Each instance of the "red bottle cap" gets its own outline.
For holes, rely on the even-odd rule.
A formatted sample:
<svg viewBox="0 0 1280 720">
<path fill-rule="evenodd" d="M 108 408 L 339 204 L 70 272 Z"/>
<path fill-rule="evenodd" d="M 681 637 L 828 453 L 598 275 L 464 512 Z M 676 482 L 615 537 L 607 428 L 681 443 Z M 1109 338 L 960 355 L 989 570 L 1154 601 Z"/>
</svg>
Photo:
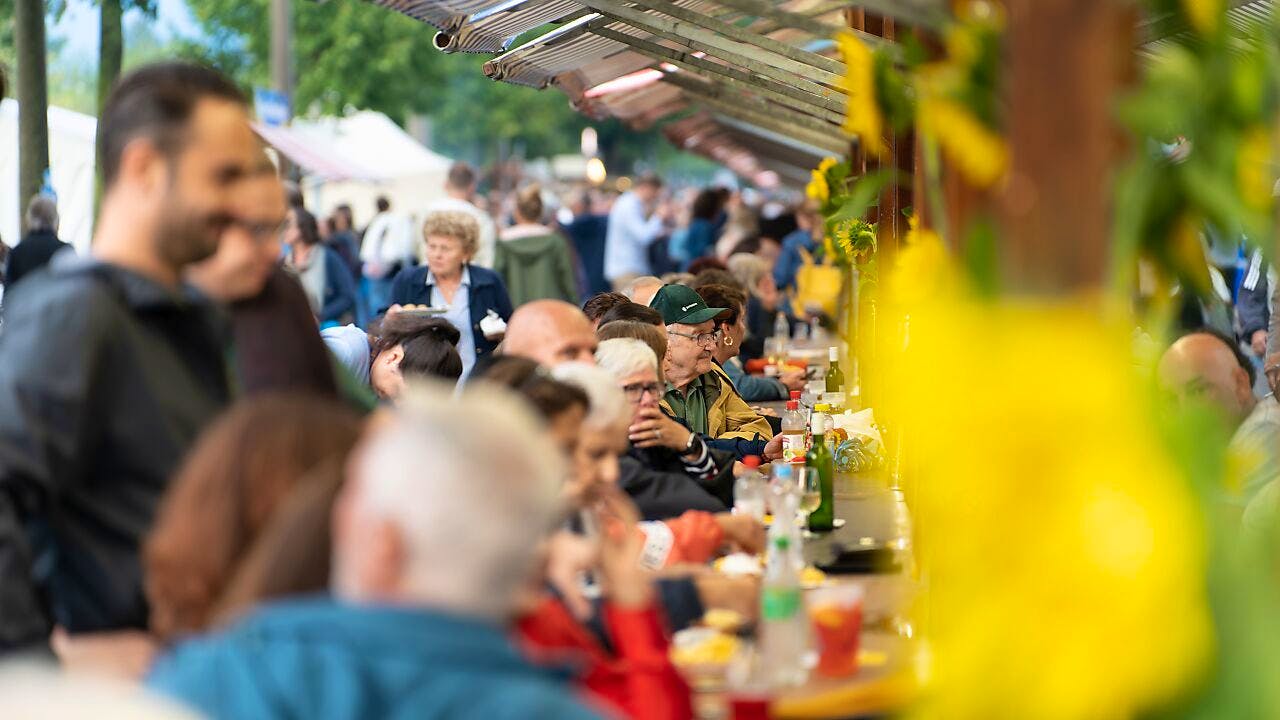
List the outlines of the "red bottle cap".
<svg viewBox="0 0 1280 720">
<path fill-rule="evenodd" d="M 790 392 L 790 397 L 791 401 L 799 402 L 801 395 L 801 391 L 794 390 Z"/>
<path fill-rule="evenodd" d="M 791 400 L 787 402 L 786 407 L 788 411 L 798 410 L 799 406 L 799 402 L 796 400 Z"/>
<path fill-rule="evenodd" d="M 742 462 L 745 467 L 752 469 L 758 468 L 761 464 L 761 460 L 759 456 L 751 455 L 743 458 Z"/>
</svg>

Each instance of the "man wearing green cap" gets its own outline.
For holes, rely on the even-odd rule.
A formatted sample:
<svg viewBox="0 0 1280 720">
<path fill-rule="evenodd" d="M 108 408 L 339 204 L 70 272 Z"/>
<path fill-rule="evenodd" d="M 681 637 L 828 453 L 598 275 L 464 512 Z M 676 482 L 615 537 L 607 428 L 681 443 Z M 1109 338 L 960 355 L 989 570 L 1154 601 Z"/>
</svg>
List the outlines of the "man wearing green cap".
<svg viewBox="0 0 1280 720">
<path fill-rule="evenodd" d="M 662 314 L 668 337 L 668 351 L 663 363 L 667 389 L 661 404 L 664 411 L 698 434 L 706 436 L 711 447 L 732 451 L 740 458 L 750 455 L 780 456 L 780 442 L 772 442 L 773 434 L 768 422 L 756 413 L 713 368 L 713 352 L 720 339 L 712 321 L 725 308 L 710 308 L 694 290 L 682 285 L 664 285 L 654 297 L 650 306 Z"/>
</svg>

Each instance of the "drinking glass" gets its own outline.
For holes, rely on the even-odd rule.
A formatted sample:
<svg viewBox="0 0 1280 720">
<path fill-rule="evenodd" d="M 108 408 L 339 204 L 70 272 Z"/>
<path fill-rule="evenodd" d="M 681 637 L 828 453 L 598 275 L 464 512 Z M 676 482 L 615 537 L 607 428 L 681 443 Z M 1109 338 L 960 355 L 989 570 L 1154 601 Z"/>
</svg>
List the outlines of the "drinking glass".
<svg viewBox="0 0 1280 720">
<path fill-rule="evenodd" d="M 846 584 L 816 589 L 809 593 L 807 600 L 808 613 L 812 624 L 815 643 L 819 655 L 817 673 L 829 677 L 842 677 L 856 673 L 858 668 L 857 658 L 862 620 L 863 602 L 863 591 L 861 586 Z"/>
<path fill-rule="evenodd" d="M 797 515 L 797 521 L 804 530 L 805 537 L 812 537 L 807 528 L 807 520 L 809 515 L 818 508 L 821 502 L 821 490 L 820 475 L 816 470 L 803 466 L 795 465 L 793 471 L 800 500 Z"/>
</svg>

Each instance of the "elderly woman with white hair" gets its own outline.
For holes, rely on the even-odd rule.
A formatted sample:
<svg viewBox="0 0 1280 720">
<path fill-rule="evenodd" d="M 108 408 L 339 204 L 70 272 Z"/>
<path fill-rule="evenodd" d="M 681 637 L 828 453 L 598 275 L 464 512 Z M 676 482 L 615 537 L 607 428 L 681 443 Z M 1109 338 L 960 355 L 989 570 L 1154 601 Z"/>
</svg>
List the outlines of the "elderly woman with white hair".
<svg viewBox="0 0 1280 720">
<path fill-rule="evenodd" d="M 688 510 L 720 512 L 732 507 L 733 459 L 729 453 L 710 449 L 702 438 L 662 413 L 659 404 L 664 388 L 658 377 L 658 363 L 652 349 L 641 340 L 619 338 L 601 342 L 596 355 L 598 366 L 610 375 L 627 403 L 623 415 L 629 440 L 620 463 L 620 484 L 634 499 L 646 520 L 676 516 Z"/>
<path fill-rule="evenodd" d="M 621 339 L 602 342 L 607 347 L 601 356 L 610 365 L 592 366 L 576 363 L 558 366 L 551 372 L 556 379 L 583 389 L 592 404 L 579 435 L 577 472 L 588 478 L 587 483 L 617 485 L 632 498 L 645 522 L 640 524 L 648 537 L 644 558 L 653 568 L 682 561 L 705 562 L 727 541 L 753 552 L 763 547 L 763 528 L 752 518 L 724 512 L 732 503 L 732 461 L 723 453 L 711 460 L 714 485 L 709 488 L 690 475 L 681 461 L 651 464 L 649 454 L 637 451 L 627 440 L 628 428 L 635 416 L 638 402 L 630 399 L 637 394 L 634 385 L 641 385 L 640 397 L 652 396 L 651 384 L 656 383 L 656 362 L 649 347 L 639 340 Z M 646 359 L 637 363 L 638 372 L 622 378 L 608 368 L 622 366 L 614 360 L 623 355 Z M 726 499 L 718 498 L 714 491 L 722 491 Z"/>
</svg>

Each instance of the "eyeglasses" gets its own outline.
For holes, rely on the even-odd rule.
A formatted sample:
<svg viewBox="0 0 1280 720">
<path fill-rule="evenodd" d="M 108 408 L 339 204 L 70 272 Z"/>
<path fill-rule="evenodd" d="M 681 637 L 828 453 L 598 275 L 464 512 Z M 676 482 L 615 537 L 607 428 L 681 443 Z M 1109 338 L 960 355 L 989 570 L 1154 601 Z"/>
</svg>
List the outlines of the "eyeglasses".
<svg viewBox="0 0 1280 720">
<path fill-rule="evenodd" d="M 696 344 L 704 346 L 709 345 L 713 346 L 719 343 L 722 337 L 722 331 L 718 329 L 712 332 L 696 334 L 691 334 L 683 333 L 671 330 L 667 330 L 667 334 L 683 337 L 694 340 Z"/>
<path fill-rule="evenodd" d="M 650 383 L 636 383 L 627 385 L 622 388 L 627 400 L 633 403 L 641 401 L 647 393 L 656 399 L 662 396 L 663 385 L 657 382 Z"/>
<path fill-rule="evenodd" d="M 622 386 L 622 391 L 627 396 L 627 400 L 633 402 L 639 402 L 644 399 L 644 393 L 647 392 L 654 397 L 662 397 L 662 383 L 632 383 L 627 386 Z"/>
<path fill-rule="evenodd" d="M 280 239 L 289 226 L 289 220 L 274 222 L 253 222 L 232 218 L 229 223 L 232 227 L 236 227 L 250 235 L 255 242 L 261 244 Z"/>
</svg>

